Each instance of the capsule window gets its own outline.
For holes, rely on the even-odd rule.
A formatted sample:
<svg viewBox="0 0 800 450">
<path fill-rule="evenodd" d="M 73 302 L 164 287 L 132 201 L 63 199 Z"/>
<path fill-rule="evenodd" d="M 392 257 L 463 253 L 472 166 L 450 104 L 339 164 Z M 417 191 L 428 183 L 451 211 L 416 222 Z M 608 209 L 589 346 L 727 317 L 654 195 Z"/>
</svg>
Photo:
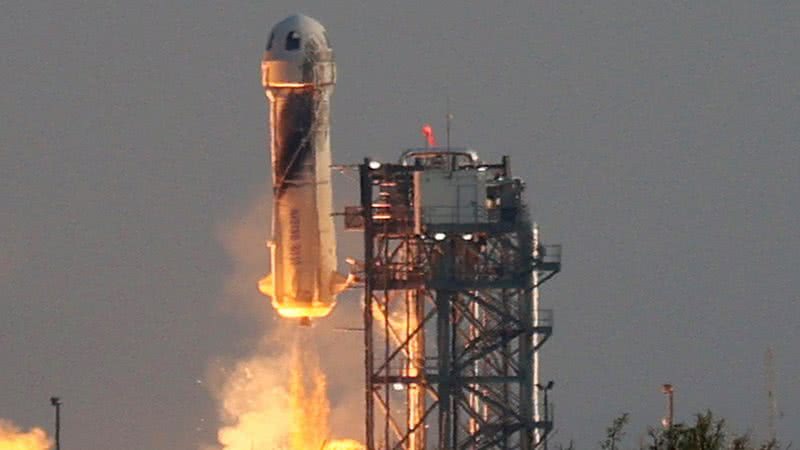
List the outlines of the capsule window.
<svg viewBox="0 0 800 450">
<path fill-rule="evenodd" d="M 286 38 L 285 49 L 289 51 L 298 50 L 301 43 L 300 34 L 295 31 L 292 31 L 288 33 Z"/>
<path fill-rule="evenodd" d="M 267 51 L 271 50 L 273 45 L 274 39 L 274 32 L 270 34 L 266 48 Z"/>
</svg>

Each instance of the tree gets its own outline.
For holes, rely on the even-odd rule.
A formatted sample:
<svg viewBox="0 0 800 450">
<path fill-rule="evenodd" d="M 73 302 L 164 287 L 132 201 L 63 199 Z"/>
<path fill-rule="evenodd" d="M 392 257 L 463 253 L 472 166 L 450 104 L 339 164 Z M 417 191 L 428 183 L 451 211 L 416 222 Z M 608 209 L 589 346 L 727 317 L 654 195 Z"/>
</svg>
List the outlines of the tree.
<svg viewBox="0 0 800 450">
<path fill-rule="evenodd" d="M 725 420 L 715 418 L 711 411 L 694 415 L 694 424 L 677 423 L 668 428 L 656 427 L 650 427 L 648 431 L 649 443 L 642 446 L 641 450 L 788 450 L 791 445 L 783 447 L 774 439 L 758 444 L 753 443 L 749 434 L 737 435 L 731 434 L 729 439 Z M 626 434 L 624 428 L 629 421 L 629 415 L 626 413 L 614 419 L 611 425 L 606 430 L 606 438 L 599 443 L 601 450 L 620 450 L 622 440 Z M 569 450 L 573 450 L 571 444 Z"/>
<path fill-rule="evenodd" d="M 708 411 L 704 414 L 696 414 L 694 426 L 689 426 L 679 423 L 665 429 L 650 428 L 648 432 L 651 442 L 648 449 L 653 450 L 725 450 L 725 422 L 723 418 L 715 421 L 712 412 Z"/>
<path fill-rule="evenodd" d="M 619 443 L 625 435 L 624 428 L 629 420 L 629 413 L 624 413 L 615 419 L 614 420 L 611 426 L 606 429 L 606 439 L 600 443 L 600 448 L 603 450 L 617 450 Z"/>
</svg>

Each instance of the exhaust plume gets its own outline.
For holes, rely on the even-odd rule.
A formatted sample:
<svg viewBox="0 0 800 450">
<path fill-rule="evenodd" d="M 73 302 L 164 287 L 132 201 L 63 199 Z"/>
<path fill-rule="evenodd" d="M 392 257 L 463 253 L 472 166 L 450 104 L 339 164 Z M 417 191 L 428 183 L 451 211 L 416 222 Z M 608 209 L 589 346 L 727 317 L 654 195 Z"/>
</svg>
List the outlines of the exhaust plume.
<svg viewBox="0 0 800 450">
<path fill-rule="evenodd" d="M 349 440 L 332 440 L 329 422 L 330 408 L 327 392 L 327 378 L 320 368 L 318 352 L 308 336 L 299 336 L 309 330 L 295 328 L 281 330 L 277 334 L 293 334 L 288 352 L 275 356 L 256 355 L 240 361 L 226 379 L 220 396 L 223 420 L 229 424 L 219 429 L 218 438 L 223 450 L 355 450 L 364 448 L 358 442 Z M 264 343 L 276 344 L 277 339 L 266 338 Z"/>
<path fill-rule="evenodd" d="M 329 433 L 329 426 L 328 419 L 330 412 L 330 407 L 327 395 L 327 381 L 325 376 L 319 368 L 318 358 L 315 353 L 302 352 L 296 341 L 292 351 L 292 360 L 289 385 L 290 413 L 291 418 L 290 435 L 290 448 L 294 450 L 322 448 Z"/>
<path fill-rule="evenodd" d="M 50 449 L 52 444 L 45 431 L 40 428 L 33 428 L 26 432 L 20 429 L 11 422 L 0 418 L 0 450 L 46 450 Z"/>
<path fill-rule="evenodd" d="M 323 329 L 298 327 L 296 323 L 283 320 L 265 320 L 273 313 L 269 303 L 258 295 L 254 285 L 264 268 L 265 250 L 262 245 L 268 222 L 263 205 L 267 203 L 264 195 L 253 206 L 220 229 L 219 236 L 233 263 L 233 270 L 226 281 L 225 298 L 226 310 L 249 313 L 248 318 L 258 317 L 263 328 L 262 336 L 250 354 L 235 361 L 212 369 L 209 379 L 213 394 L 218 402 L 221 425 L 217 434 L 218 445 L 203 449 L 228 450 L 362 450 L 363 446 L 355 440 L 332 440 L 331 412 L 332 406 L 328 394 L 328 379 L 323 368 L 323 362 L 336 358 L 340 361 L 347 350 L 331 350 Z M 351 399 L 341 389 L 341 375 L 333 377 L 338 423 L 346 416 L 348 423 L 354 420 L 352 406 L 343 404 Z M 360 386 L 352 385 L 358 394 Z M 352 374 L 348 372 L 348 379 L 353 381 Z"/>
</svg>

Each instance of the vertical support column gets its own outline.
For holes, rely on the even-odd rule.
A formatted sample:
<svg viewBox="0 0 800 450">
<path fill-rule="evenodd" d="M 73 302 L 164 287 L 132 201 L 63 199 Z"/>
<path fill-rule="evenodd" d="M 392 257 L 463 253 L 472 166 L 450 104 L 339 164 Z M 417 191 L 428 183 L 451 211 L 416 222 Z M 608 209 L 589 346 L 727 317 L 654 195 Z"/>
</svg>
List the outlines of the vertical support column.
<svg viewBox="0 0 800 450">
<path fill-rule="evenodd" d="M 533 290 L 532 291 L 533 325 L 538 328 L 540 319 L 539 296 L 539 274 L 537 270 L 533 270 L 532 275 Z M 533 338 L 534 351 L 533 358 L 533 380 L 534 386 L 540 385 L 540 362 L 538 349 L 541 337 L 538 333 L 534 333 Z M 534 223 L 532 238 L 532 250 L 531 254 L 535 262 L 539 257 L 539 231 L 538 224 Z M 534 407 L 533 416 L 536 423 L 541 423 L 542 415 L 540 409 L 540 403 L 539 390 L 538 388 L 533 391 L 533 399 Z M 542 430 L 537 426 L 534 431 L 534 438 L 537 446 L 543 438 Z"/>
<path fill-rule="evenodd" d="M 424 328 L 417 332 L 415 336 L 411 336 L 421 325 L 421 320 L 424 314 L 420 298 L 416 290 L 407 290 L 406 295 L 406 304 L 407 320 L 404 338 L 409 339 L 408 348 L 408 354 L 406 366 L 406 376 L 419 379 L 424 372 L 424 357 L 425 353 L 424 342 L 425 335 Z M 415 429 L 409 436 L 407 450 L 425 450 L 425 425 L 417 426 L 424 416 L 425 408 L 425 391 L 419 381 L 407 384 L 407 430 Z M 411 253 L 406 253 L 406 262 L 410 262 Z"/>
<path fill-rule="evenodd" d="M 502 370 L 501 375 L 506 379 L 512 374 L 508 357 L 511 353 L 511 346 L 508 342 L 504 342 L 502 346 L 502 359 L 501 366 Z M 504 450 L 509 450 L 509 436 L 505 428 L 509 425 L 507 416 L 501 414 L 501 423 L 503 427 L 502 433 L 501 448 Z M 504 405 L 511 405 L 511 399 L 510 383 L 504 382 L 502 386 L 502 397 Z M 507 289 L 502 289 L 502 311 L 510 311 L 509 297 Z M 509 326 L 505 325 L 504 333 L 510 333 Z"/>
<path fill-rule="evenodd" d="M 462 349 L 462 340 L 459 335 L 460 319 L 460 313 L 456 313 L 457 310 L 453 304 L 462 304 L 463 298 L 459 292 L 453 292 L 450 298 L 451 304 L 450 311 L 452 312 L 450 324 L 451 328 L 450 334 L 451 382 L 451 412 L 450 423 L 452 432 L 451 445 L 456 446 L 459 442 L 459 412 L 460 408 L 459 404 L 462 400 L 464 384 L 462 378 L 462 374 L 458 368 L 456 370 L 457 358 Z"/>
<path fill-rule="evenodd" d="M 451 351 L 452 341 L 455 337 L 455 330 L 451 330 L 451 304 L 456 293 L 448 289 L 441 289 L 436 291 L 437 325 L 437 352 L 439 385 L 439 448 L 443 450 L 451 448 L 453 430 L 456 426 L 453 422 L 454 418 L 452 414 L 452 393 L 453 389 L 452 356 Z M 453 239 L 448 239 L 439 246 L 442 253 L 436 276 L 441 282 L 452 283 L 455 256 Z"/>
<path fill-rule="evenodd" d="M 534 350 L 534 305 L 531 287 L 533 283 L 531 271 L 526 270 L 519 275 L 519 285 L 523 288 L 519 290 L 520 299 L 519 318 L 523 328 L 523 332 L 519 338 L 519 358 L 520 378 L 519 382 L 520 396 L 520 414 L 525 422 L 520 437 L 520 450 L 530 450 L 539 442 L 534 440 L 538 429 L 537 418 L 538 411 L 534 411 L 534 381 L 535 377 Z M 533 251 L 532 237 L 530 229 L 525 228 L 519 228 L 517 238 L 519 249 L 517 256 L 522 267 L 532 267 Z"/>
<path fill-rule="evenodd" d="M 439 419 L 438 423 L 439 429 L 439 449 L 450 449 L 450 442 L 451 436 L 450 432 L 451 422 L 450 405 L 451 383 L 450 374 L 451 370 L 450 357 L 450 305 L 451 291 L 438 290 L 436 294 L 437 322 L 437 332 L 439 391 Z"/>
<path fill-rule="evenodd" d="M 475 415 L 479 416 L 484 415 L 482 409 L 480 399 L 473 391 L 468 394 L 468 405 Z M 472 300 L 469 304 L 470 311 L 476 323 L 481 323 L 482 320 L 480 307 L 477 301 Z M 474 416 L 470 416 L 468 424 L 468 431 L 470 436 L 474 436 L 480 431 L 478 422 Z M 477 339 L 482 330 L 473 322 L 469 326 L 468 334 L 470 342 Z M 481 373 L 480 361 L 473 362 L 469 372 L 471 376 L 477 378 Z M 480 384 L 474 383 L 469 387 L 476 390 L 480 388 Z M 476 448 L 474 443 L 469 447 L 473 450 Z"/>
<path fill-rule="evenodd" d="M 61 402 L 58 397 L 51 397 L 51 403 L 55 408 L 55 438 L 56 450 L 60 450 L 60 410 Z"/>
<path fill-rule="evenodd" d="M 374 233 L 372 222 L 372 184 L 369 175 L 369 162 L 366 158 L 363 163 L 359 166 L 360 180 L 361 205 L 364 222 L 364 254 L 365 258 L 364 285 L 365 292 L 364 321 L 365 369 L 365 442 L 367 450 L 376 450 L 374 440 L 374 402 L 373 393 L 374 387 L 372 378 L 374 365 L 373 345 L 372 314 L 373 308 L 372 275 L 374 263 L 373 245 Z"/>
</svg>

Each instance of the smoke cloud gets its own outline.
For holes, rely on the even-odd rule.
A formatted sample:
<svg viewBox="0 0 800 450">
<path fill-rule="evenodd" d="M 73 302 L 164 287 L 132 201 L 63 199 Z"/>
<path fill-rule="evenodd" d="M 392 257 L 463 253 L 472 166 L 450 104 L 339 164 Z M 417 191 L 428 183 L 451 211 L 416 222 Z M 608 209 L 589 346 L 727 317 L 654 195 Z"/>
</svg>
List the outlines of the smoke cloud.
<svg viewBox="0 0 800 450">
<path fill-rule="evenodd" d="M 11 422 L 4 419 L 0 419 L 0 450 L 46 450 L 50 449 L 52 444 L 45 431 L 40 428 L 33 428 L 26 432 L 23 431 Z"/>
<path fill-rule="evenodd" d="M 290 418 L 286 413 L 289 406 L 289 400 L 286 380 L 279 375 L 284 372 L 289 362 L 284 356 L 271 357 L 257 354 L 236 363 L 232 372 L 228 373 L 218 397 L 223 422 L 227 424 L 218 431 L 218 440 L 224 450 L 241 450 L 286 448 Z"/>
</svg>

